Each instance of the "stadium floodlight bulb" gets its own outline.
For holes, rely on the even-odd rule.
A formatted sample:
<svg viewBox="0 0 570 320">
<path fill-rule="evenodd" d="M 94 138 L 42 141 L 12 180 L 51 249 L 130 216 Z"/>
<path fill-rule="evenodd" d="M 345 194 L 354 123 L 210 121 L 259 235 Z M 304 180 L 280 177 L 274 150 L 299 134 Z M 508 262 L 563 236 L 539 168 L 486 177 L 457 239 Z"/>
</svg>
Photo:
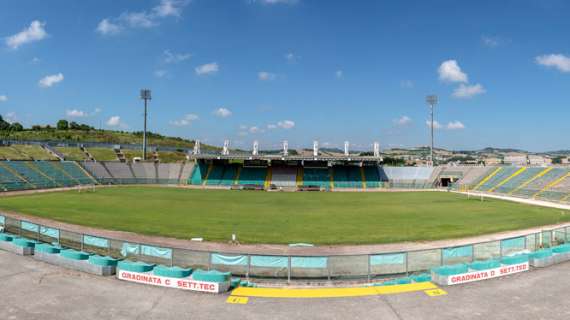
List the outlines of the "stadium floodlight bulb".
<svg viewBox="0 0 570 320">
<path fill-rule="evenodd" d="M 433 106 L 437 104 L 438 102 L 438 96 L 436 95 L 429 95 L 426 97 L 426 101 L 428 105 Z"/>
<path fill-rule="evenodd" d="M 151 100 L 151 90 L 149 89 L 142 89 L 140 92 L 140 98 L 143 100 Z"/>
</svg>

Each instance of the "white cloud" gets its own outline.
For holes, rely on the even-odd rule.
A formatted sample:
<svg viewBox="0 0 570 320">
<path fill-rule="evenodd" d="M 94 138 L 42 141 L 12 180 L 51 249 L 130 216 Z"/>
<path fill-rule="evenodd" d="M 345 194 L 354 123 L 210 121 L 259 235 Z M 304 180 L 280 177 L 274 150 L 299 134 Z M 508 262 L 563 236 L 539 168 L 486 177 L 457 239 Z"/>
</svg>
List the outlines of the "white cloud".
<svg viewBox="0 0 570 320">
<path fill-rule="evenodd" d="M 187 53 L 174 53 L 168 50 L 163 51 L 163 57 L 162 61 L 167 64 L 174 64 L 182 62 L 187 60 L 191 58 L 191 54 Z"/>
<path fill-rule="evenodd" d="M 30 62 L 30 63 L 35 64 L 41 63 L 39 62 L 41 61 L 38 57 L 34 57 Z"/>
<path fill-rule="evenodd" d="M 446 60 L 439 66 L 438 71 L 440 80 L 447 82 L 459 82 L 468 83 L 468 77 L 461 69 L 458 64 L 456 60 Z"/>
<path fill-rule="evenodd" d="M 396 125 L 400 126 L 404 126 L 410 124 L 412 121 L 413 120 L 409 117 L 405 115 L 403 117 L 402 115 L 399 119 L 395 119 L 394 122 Z"/>
<path fill-rule="evenodd" d="M 25 29 L 18 33 L 6 38 L 6 45 L 13 49 L 18 49 L 21 45 L 41 40 L 47 37 L 48 35 L 44 28 L 46 23 L 35 20 L 31 22 L 29 27 Z"/>
<path fill-rule="evenodd" d="M 183 7 L 188 3 L 188 1 L 172 0 L 161 0 L 160 4 L 153 8 L 153 12 L 156 16 L 161 17 L 167 17 L 171 16 L 178 17 L 181 15 Z"/>
<path fill-rule="evenodd" d="M 272 73 L 264 71 L 262 71 L 258 73 L 258 79 L 262 81 L 270 81 L 275 79 L 276 77 L 276 75 Z"/>
<path fill-rule="evenodd" d="M 103 35 L 114 35 L 118 33 L 123 29 L 120 25 L 110 22 L 109 19 L 104 19 L 99 22 L 99 23 L 95 31 Z"/>
<path fill-rule="evenodd" d="M 192 124 L 192 122 L 193 122 L 199 119 L 199 118 L 197 115 L 193 114 L 185 114 L 181 119 L 172 121 L 171 124 L 175 126 L 188 126 Z"/>
<path fill-rule="evenodd" d="M 168 74 L 167 70 L 161 69 L 157 70 L 155 70 L 154 73 L 155 77 L 159 78 L 163 78 L 164 77 Z"/>
<path fill-rule="evenodd" d="M 542 55 L 535 58 L 536 63 L 547 67 L 554 68 L 560 71 L 565 73 L 570 72 L 570 57 L 562 54 L 548 54 L 546 55 Z"/>
<path fill-rule="evenodd" d="M 219 70 L 219 65 L 215 62 L 211 63 L 210 63 L 199 66 L 195 68 L 195 71 L 197 75 L 205 75 L 214 74 L 218 72 Z"/>
<path fill-rule="evenodd" d="M 481 84 L 466 85 L 466 84 L 461 83 L 454 91 L 452 95 L 457 98 L 466 98 L 466 99 L 485 93 L 486 91 Z"/>
<path fill-rule="evenodd" d="M 439 122 L 434 120 L 434 121 L 433 125 L 434 129 L 441 129 L 442 127 L 442 126 Z M 426 120 L 426 125 L 429 127 L 427 128 L 431 127 L 431 122 L 430 120 Z"/>
<path fill-rule="evenodd" d="M 215 110 L 214 111 L 214 115 L 215 115 L 222 118 L 226 118 L 232 115 L 232 113 L 229 109 L 221 107 Z"/>
<path fill-rule="evenodd" d="M 400 82 L 400 86 L 403 88 L 413 88 L 414 86 L 414 82 L 410 80 L 403 80 Z"/>
<path fill-rule="evenodd" d="M 300 58 L 292 52 L 289 52 L 284 55 L 284 56 L 286 60 L 290 63 L 294 63 Z"/>
<path fill-rule="evenodd" d="M 342 70 L 337 70 L 335 73 L 335 77 L 338 79 L 342 79 L 344 75 Z"/>
<path fill-rule="evenodd" d="M 461 122 L 456 120 L 456 121 L 449 122 L 446 127 L 449 130 L 460 130 L 465 128 L 464 124 Z M 434 126 L 435 128 L 435 125 Z"/>
<path fill-rule="evenodd" d="M 39 80 L 38 85 L 42 88 L 46 88 L 51 87 L 56 84 L 64 80 L 64 77 L 62 73 L 57 73 L 59 74 L 49 75 Z"/>
<path fill-rule="evenodd" d="M 281 128 L 286 129 L 290 129 L 294 127 L 295 126 L 295 122 L 290 120 L 282 120 L 284 121 L 280 121 L 276 124 Z"/>
<path fill-rule="evenodd" d="M 481 41 L 484 46 L 492 48 L 496 47 L 500 45 L 500 38 L 496 37 L 486 36 L 484 34 L 481 38 Z"/>
<path fill-rule="evenodd" d="M 4 120 L 7 122 L 12 124 L 13 123 L 17 122 L 17 116 L 15 112 L 9 112 L 4 115 Z"/>
<path fill-rule="evenodd" d="M 120 125 L 121 124 L 121 120 L 120 116 L 111 116 L 107 121 L 106 123 L 108 126 L 115 127 Z"/>
<path fill-rule="evenodd" d="M 272 130 L 277 128 L 277 125 L 275 124 L 268 124 L 267 127 L 269 130 Z"/>
<path fill-rule="evenodd" d="M 0 95 L 0 102 L 4 102 L 8 101 L 8 97 L 5 95 Z"/>
<path fill-rule="evenodd" d="M 253 134 L 261 132 L 261 129 L 260 128 L 256 126 L 253 126 L 249 128 L 248 131 Z"/>
<path fill-rule="evenodd" d="M 95 31 L 103 35 L 115 35 L 128 28 L 150 28 L 158 26 L 160 24 L 160 20 L 169 17 L 180 17 L 183 9 L 189 2 L 189 0 L 161 0 L 160 4 L 148 10 L 137 12 L 123 12 L 118 17 L 110 18 L 106 18 L 100 21 Z"/>
<path fill-rule="evenodd" d="M 88 113 L 84 111 L 76 109 L 66 110 L 66 116 L 69 117 L 76 118 L 87 117 L 88 115 Z"/>
</svg>

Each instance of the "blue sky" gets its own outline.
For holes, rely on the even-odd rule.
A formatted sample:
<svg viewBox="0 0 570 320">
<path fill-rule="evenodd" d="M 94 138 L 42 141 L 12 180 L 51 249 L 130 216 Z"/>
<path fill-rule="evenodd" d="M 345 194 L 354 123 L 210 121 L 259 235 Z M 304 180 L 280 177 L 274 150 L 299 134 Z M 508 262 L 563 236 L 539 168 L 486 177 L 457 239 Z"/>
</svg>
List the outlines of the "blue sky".
<svg viewBox="0 0 570 320">
<path fill-rule="evenodd" d="M 4 117 L 25 125 L 51 123 L 63 118 L 111 129 L 138 130 L 142 128 L 142 104 L 138 97 L 139 88 L 148 87 L 154 92 L 150 107 L 150 131 L 197 139 L 220 146 L 227 137 L 233 146 L 248 147 L 258 139 L 262 148 L 275 148 L 286 138 L 291 147 L 309 147 L 315 138 L 324 146 L 341 146 L 348 139 L 355 148 L 370 149 L 375 140 L 385 147 L 426 145 L 429 140 L 428 109 L 424 101 L 427 94 L 437 94 L 440 101 L 436 109 L 436 144 L 447 148 L 474 149 L 488 146 L 524 148 L 535 151 L 569 148 L 570 90 L 570 3 L 566 1 L 516 0 L 492 1 L 400 1 L 248 0 L 32 1 L 23 0 L 0 2 L 0 112 Z"/>
</svg>

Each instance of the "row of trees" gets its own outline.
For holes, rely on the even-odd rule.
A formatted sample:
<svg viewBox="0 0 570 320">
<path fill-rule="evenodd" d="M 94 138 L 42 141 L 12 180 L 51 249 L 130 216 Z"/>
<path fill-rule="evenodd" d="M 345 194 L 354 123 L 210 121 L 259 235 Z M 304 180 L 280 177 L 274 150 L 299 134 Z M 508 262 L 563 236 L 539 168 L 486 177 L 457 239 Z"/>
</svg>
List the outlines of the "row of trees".
<svg viewBox="0 0 570 320">
<path fill-rule="evenodd" d="M 70 122 L 64 119 L 57 121 L 56 128 L 58 130 L 74 130 L 87 131 L 94 130 L 94 128 L 88 125 L 84 124 L 80 124 L 74 121 Z"/>
<path fill-rule="evenodd" d="M 24 130 L 23 126 L 19 123 L 18 122 L 10 123 L 4 120 L 2 116 L 0 114 L 0 131 L 20 131 Z"/>
<path fill-rule="evenodd" d="M 33 131 L 50 130 L 62 130 L 64 131 L 69 130 L 73 130 L 86 131 L 95 130 L 95 128 L 86 124 L 81 124 L 73 121 L 71 122 L 62 119 L 58 121 L 55 127 L 53 127 L 49 124 L 44 126 L 38 125 L 34 125 L 29 128 Z M 15 122 L 11 123 L 7 121 L 0 115 L 0 131 L 22 131 L 25 129 L 21 123 Z"/>
</svg>

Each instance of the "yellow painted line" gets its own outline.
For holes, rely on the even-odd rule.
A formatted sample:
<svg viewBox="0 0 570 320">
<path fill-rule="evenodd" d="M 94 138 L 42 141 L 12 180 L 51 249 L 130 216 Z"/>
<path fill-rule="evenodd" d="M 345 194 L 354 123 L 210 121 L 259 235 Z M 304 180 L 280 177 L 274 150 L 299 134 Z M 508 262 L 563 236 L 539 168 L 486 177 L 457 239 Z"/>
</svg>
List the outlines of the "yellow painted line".
<svg viewBox="0 0 570 320">
<path fill-rule="evenodd" d="M 570 192 L 568 195 L 561 199 L 562 202 L 566 201 L 570 199 Z"/>
<path fill-rule="evenodd" d="M 298 167 L 296 181 L 297 188 L 298 187 L 303 185 L 303 178 L 304 172 L 303 167 Z"/>
<path fill-rule="evenodd" d="M 270 187 L 272 179 L 272 167 L 268 167 L 267 170 L 266 178 L 265 181 L 264 186 L 267 190 Z"/>
<path fill-rule="evenodd" d="M 566 173 L 568 174 L 562 176 L 559 178 L 548 184 L 542 189 L 538 192 L 533 195 L 533 199 L 534 198 L 543 192 L 549 189 L 554 187 L 560 183 L 567 178 L 570 177 L 570 173 Z"/>
<path fill-rule="evenodd" d="M 510 192 L 507 194 L 512 194 L 521 189 L 525 187 L 534 181 L 540 178 L 545 175 L 553 169 L 552 167 L 548 167 L 536 175 L 532 178 L 522 184 L 521 185 Z"/>
<path fill-rule="evenodd" d="M 210 163 L 210 164 L 207 171 L 206 175 L 202 184 L 202 185 L 206 185 L 208 179 L 210 174 L 213 169 L 213 163 Z"/>
<path fill-rule="evenodd" d="M 430 282 L 417 283 L 397 285 L 372 287 L 359 287 L 337 288 L 316 288 L 300 289 L 278 288 L 260 288 L 238 287 L 232 292 L 232 296 L 251 297 L 274 298 L 327 298 L 350 297 L 381 295 L 404 293 L 422 291 L 433 289 L 439 289 L 436 285 Z"/>
<path fill-rule="evenodd" d="M 247 304 L 249 300 L 249 297 L 235 296 L 232 295 L 227 298 L 226 303 L 235 304 Z"/>
<path fill-rule="evenodd" d="M 329 170 L 330 180 L 329 178 L 330 182 L 330 188 L 331 190 L 334 189 L 334 168 L 332 167 L 331 166 Z"/>
<path fill-rule="evenodd" d="M 364 170 L 364 167 L 360 167 L 360 171 L 362 183 L 362 188 L 365 189 L 366 189 L 366 178 Z"/>
<path fill-rule="evenodd" d="M 522 167 L 505 179 L 487 191 L 492 192 L 498 188 L 505 184 L 512 179 L 527 170 L 527 167 Z"/>
<path fill-rule="evenodd" d="M 443 295 L 447 295 L 447 293 L 445 290 L 441 289 L 437 288 L 439 289 L 435 289 L 425 290 L 424 292 L 425 294 L 431 297 L 441 296 Z"/>
<path fill-rule="evenodd" d="M 496 169 L 490 174 L 486 177 L 478 184 L 477 184 L 473 190 L 476 190 L 493 177 L 500 171 L 503 169 L 500 167 L 499 167 Z"/>
</svg>

